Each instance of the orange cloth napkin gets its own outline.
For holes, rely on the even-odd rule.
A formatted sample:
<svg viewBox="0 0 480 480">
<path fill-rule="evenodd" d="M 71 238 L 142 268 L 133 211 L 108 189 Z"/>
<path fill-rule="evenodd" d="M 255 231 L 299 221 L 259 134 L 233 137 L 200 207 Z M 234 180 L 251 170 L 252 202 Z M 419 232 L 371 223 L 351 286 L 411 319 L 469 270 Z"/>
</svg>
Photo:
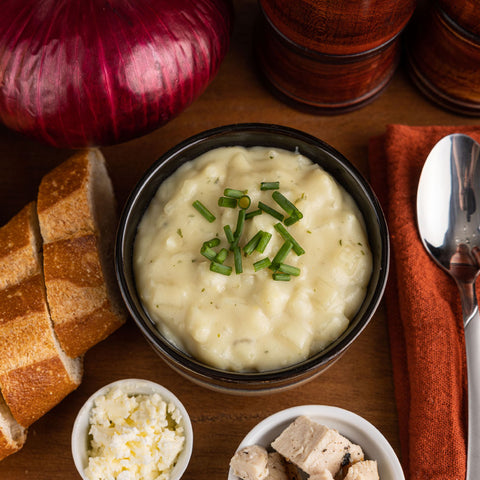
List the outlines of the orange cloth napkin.
<svg viewBox="0 0 480 480">
<path fill-rule="evenodd" d="M 412 127 L 400 125 L 389 125 L 384 136 L 371 139 L 369 147 L 369 159 L 371 183 L 384 209 L 390 231 L 392 252 L 390 273 L 385 296 L 390 340 L 396 400 L 398 411 L 402 462 L 407 480 L 464 480 L 466 468 L 466 410 L 467 402 L 465 353 L 462 315 L 458 290 L 453 280 L 430 259 L 421 242 L 416 225 L 416 194 L 421 170 L 428 154 L 437 141 L 451 133 L 465 133 L 480 142 L 480 127 Z"/>
</svg>

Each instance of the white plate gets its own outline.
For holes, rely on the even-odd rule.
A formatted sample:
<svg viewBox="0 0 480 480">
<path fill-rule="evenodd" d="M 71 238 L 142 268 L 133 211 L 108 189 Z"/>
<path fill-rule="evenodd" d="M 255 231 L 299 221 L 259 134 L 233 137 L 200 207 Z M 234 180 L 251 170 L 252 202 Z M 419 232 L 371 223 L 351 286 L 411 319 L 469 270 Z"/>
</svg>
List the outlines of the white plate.
<svg viewBox="0 0 480 480">
<path fill-rule="evenodd" d="M 268 448 L 273 440 L 292 422 L 299 416 L 304 415 L 317 422 L 334 429 L 354 443 L 361 445 L 366 458 L 378 461 L 379 476 L 381 480 L 406 480 L 400 463 L 393 449 L 385 438 L 376 427 L 358 415 L 346 410 L 336 407 L 317 405 L 305 405 L 290 408 L 276 413 L 263 420 L 249 432 L 240 444 L 238 449 L 251 445 L 257 444 Z M 230 468 L 227 480 L 238 480 Z"/>
</svg>

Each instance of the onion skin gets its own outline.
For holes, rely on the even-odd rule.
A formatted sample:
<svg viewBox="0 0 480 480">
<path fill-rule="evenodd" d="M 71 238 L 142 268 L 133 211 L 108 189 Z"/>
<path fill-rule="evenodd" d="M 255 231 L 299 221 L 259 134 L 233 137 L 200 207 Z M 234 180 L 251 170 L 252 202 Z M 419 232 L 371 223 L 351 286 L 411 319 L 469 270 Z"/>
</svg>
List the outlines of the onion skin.
<svg viewBox="0 0 480 480">
<path fill-rule="evenodd" d="M 57 147 L 78 148 L 116 144 L 148 133 L 175 117 L 198 97 L 216 74 L 229 46 L 233 9 L 230 0 L 2 0 L 0 21 L 0 119 L 7 127 Z"/>
</svg>

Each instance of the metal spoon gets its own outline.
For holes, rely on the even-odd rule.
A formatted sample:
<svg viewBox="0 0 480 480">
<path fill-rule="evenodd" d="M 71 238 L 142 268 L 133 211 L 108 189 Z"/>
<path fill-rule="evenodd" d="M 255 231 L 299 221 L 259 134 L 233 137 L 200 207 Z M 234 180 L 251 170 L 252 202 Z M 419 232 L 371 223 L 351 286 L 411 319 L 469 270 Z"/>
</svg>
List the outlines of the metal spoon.
<svg viewBox="0 0 480 480">
<path fill-rule="evenodd" d="M 480 474 L 480 320 L 474 282 L 480 270 L 480 145 L 467 135 L 455 134 L 443 138 L 434 147 L 428 156 L 422 171 L 417 192 L 417 218 L 420 235 L 427 251 L 442 268 L 453 277 L 460 291 L 465 335 L 468 379 L 468 412 L 467 467 L 466 480 L 477 480 Z"/>
</svg>

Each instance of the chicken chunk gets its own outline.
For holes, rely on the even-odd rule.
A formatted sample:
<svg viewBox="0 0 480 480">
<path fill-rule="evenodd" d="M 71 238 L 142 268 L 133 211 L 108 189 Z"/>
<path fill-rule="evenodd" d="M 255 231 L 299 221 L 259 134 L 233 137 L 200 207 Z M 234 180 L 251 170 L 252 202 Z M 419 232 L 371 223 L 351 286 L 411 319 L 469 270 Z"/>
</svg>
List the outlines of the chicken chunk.
<svg viewBox="0 0 480 480">
<path fill-rule="evenodd" d="M 379 476 L 377 466 L 377 462 L 370 460 L 366 460 L 354 464 L 349 467 L 347 474 L 344 478 L 344 480 L 379 480 Z"/>
<path fill-rule="evenodd" d="M 352 443 L 336 431 L 311 420 L 305 416 L 300 416 L 285 429 L 271 444 L 274 450 L 296 465 L 309 475 L 313 475 L 327 470 L 334 476 L 345 463 L 355 463 L 364 459 L 362 448 Z"/>
<path fill-rule="evenodd" d="M 264 480 L 268 474 L 268 469 L 267 465 L 268 459 L 268 454 L 266 449 L 258 445 L 251 445 L 243 448 L 237 451 L 230 461 L 230 466 L 235 475 L 244 480 Z"/>
<path fill-rule="evenodd" d="M 269 452 L 267 465 L 268 471 L 268 475 L 265 480 L 301 480 L 301 476 L 299 471 L 296 466 L 286 461 L 286 459 L 277 452 Z"/>
<path fill-rule="evenodd" d="M 324 470 L 320 472 L 309 476 L 308 479 L 309 480 L 334 480 L 334 478 L 329 470 Z"/>
</svg>

